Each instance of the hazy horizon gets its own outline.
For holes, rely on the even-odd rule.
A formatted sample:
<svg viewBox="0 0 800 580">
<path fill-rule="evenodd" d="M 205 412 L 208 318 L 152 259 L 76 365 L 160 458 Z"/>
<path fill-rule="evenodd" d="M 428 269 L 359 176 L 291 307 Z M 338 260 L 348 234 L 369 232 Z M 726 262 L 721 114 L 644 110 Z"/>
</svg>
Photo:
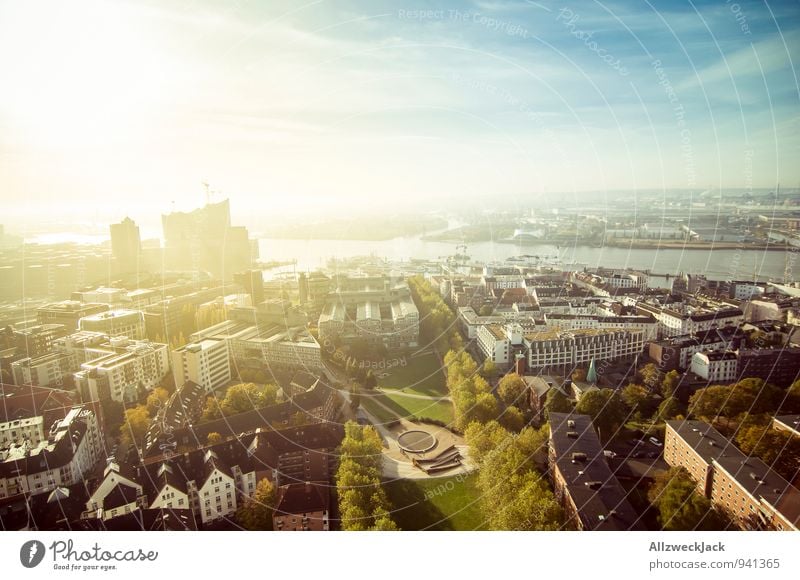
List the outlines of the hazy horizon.
<svg viewBox="0 0 800 580">
<path fill-rule="evenodd" d="M 134 219 L 204 204 L 203 181 L 233 202 L 233 215 L 304 213 L 327 215 L 374 205 L 374 211 L 425 210 L 449 204 L 563 192 L 658 189 L 796 188 L 800 180 L 800 117 L 797 106 L 800 93 L 793 58 L 800 44 L 800 9 L 796 3 L 700 2 L 691 7 L 672 1 L 633 7 L 623 3 L 578 5 L 550 2 L 392 3 L 359 1 L 217 5 L 212 3 L 20 2 L 1 0 L 0 5 L 0 61 L 6 82 L 0 97 L 0 190 L 6 215 L 114 220 L 131 214 Z"/>
</svg>

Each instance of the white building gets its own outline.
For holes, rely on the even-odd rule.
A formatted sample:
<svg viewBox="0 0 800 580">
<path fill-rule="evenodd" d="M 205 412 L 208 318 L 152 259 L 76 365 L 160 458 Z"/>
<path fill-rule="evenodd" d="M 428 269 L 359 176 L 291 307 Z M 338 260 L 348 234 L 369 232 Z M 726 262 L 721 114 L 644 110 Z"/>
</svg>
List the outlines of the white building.
<svg viewBox="0 0 800 580">
<path fill-rule="evenodd" d="M 232 379 L 228 344 L 226 340 L 218 339 L 204 339 L 200 341 L 188 344 L 172 352 L 172 366 L 177 388 L 181 388 L 187 381 L 191 381 L 203 387 L 209 393 L 224 385 Z"/>
<path fill-rule="evenodd" d="M 133 341 L 126 339 L 112 339 L 110 345 L 114 349 L 104 355 L 81 364 L 81 371 L 75 373 L 75 382 L 84 399 L 95 400 L 110 398 L 118 402 L 135 402 L 144 390 L 149 391 L 156 387 L 169 371 L 169 358 L 167 345 L 148 341 Z"/>
<path fill-rule="evenodd" d="M 199 514 L 203 524 L 224 517 L 233 515 L 236 511 L 237 503 L 235 482 L 232 474 L 227 467 L 220 463 L 218 458 L 212 450 L 207 450 L 205 458 L 206 476 L 197 488 L 197 495 L 199 506 Z"/>
<path fill-rule="evenodd" d="M 738 358 L 735 352 L 727 351 L 717 351 L 713 352 L 697 352 L 692 356 L 691 365 L 691 372 L 710 382 L 725 384 L 735 382 L 737 378 L 737 370 Z"/>
<path fill-rule="evenodd" d="M 116 309 L 105 312 L 103 312 L 84 317 L 79 320 L 79 329 L 88 331 L 101 332 L 113 337 L 123 336 L 136 340 L 145 338 L 145 327 L 144 316 L 141 311 L 135 310 Z"/>
<path fill-rule="evenodd" d="M 88 407 L 76 406 L 69 411 L 65 418 L 55 424 L 49 432 L 47 439 L 34 446 L 27 442 L 0 450 L 0 499 L 20 494 L 34 495 L 53 491 L 57 487 L 73 485 L 83 480 L 86 474 L 96 465 L 102 454 L 102 440 L 96 416 Z"/>
<path fill-rule="evenodd" d="M 66 379 L 77 369 L 77 358 L 74 354 L 56 352 L 33 358 L 27 357 L 11 363 L 11 369 L 15 384 L 20 385 L 34 385 L 44 387 L 63 387 Z"/>
<path fill-rule="evenodd" d="M 519 351 L 522 347 L 523 329 L 521 325 L 517 324 L 510 324 L 503 326 L 493 324 L 479 327 L 477 335 L 478 340 L 477 344 L 486 359 L 490 360 L 495 364 L 501 367 L 510 365 L 514 361 L 515 345 Z"/>
<path fill-rule="evenodd" d="M 524 336 L 523 341 L 528 357 L 528 370 L 560 367 L 571 369 L 578 365 L 586 365 L 593 359 L 597 361 L 608 361 L 635 356 L 643 351 L 646 340 L 644 331 L 636 329 L 625 329 L 619 328 L 566 330 L 558 328 L 548 328 L 548 329 L 529 333 Z"/>
<path fill-rule="evenodd" d="M 30 446 L 38 446 L 41 441 L 45 440 L 45 436 L 42 416 L 37 416 L 0 423 L 0 448 L 7 448 L 12 445 L 19 445 L 27 441 Z"/>
</svg>

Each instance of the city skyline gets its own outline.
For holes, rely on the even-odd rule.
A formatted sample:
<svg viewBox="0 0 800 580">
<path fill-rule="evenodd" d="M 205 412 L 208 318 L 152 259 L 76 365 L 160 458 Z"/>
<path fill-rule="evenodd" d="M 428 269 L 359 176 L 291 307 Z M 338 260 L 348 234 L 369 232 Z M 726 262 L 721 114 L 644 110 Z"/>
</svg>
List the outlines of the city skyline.
<svg viewBox="0 0 800 580">
<path fill-rule="evenodd" d="M 298 6 L 287 2 L 219 8 L 202 2 L 189 10 L 179 4 L 1 2 L 0 7 L 0 60 L 9 81 L 0 99 L 0 183 L 11 214 L 110 215 L 108 200 L 137 199 L 136 206 L 154 214 L 194 207 L 202 197 L 202 180 L 258 212 L 342 212 L 380 200 L 402 199 L 410 208 L 458 199 L 477 200 L 499 195 L 531 197 L 556 192 L 656 189 L 796 188 L 798 182 L 797 79 L 792 58 L 800 41 L 797 4 L 702 2 L 689 7 L 673 1 L 636 7 L 622 4 L 576 5 L 526 2 L 416 3 L 312 2 Z"/>
</svg>

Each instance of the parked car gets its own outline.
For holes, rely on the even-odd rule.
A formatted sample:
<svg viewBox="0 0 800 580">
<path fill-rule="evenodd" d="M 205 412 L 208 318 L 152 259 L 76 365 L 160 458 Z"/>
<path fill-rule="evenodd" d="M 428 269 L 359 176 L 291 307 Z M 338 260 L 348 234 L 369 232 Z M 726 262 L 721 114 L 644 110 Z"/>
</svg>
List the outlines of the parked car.
<svg viewBox="0 0 800 580">
<path fill-rule="evenodd" d="M 652 444 L 657 446 L 660 447 L 663 445 L 658 439 L 654 437 L 650 437 L 649 440 Z"/>
</svg>

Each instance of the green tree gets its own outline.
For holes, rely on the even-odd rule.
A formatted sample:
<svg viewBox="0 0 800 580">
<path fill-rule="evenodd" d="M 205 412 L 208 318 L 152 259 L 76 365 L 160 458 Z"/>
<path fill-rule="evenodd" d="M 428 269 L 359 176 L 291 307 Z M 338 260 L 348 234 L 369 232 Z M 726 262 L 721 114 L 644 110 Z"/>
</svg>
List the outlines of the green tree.
<svg viewBox="0 0 800 580">
<path fill-rule="evenodd" d="M 241 506 L 236 511 L 236 521 L 243 527 L 248 530 L 273 530 L 273 516 L 276 499 L 276 495 L 274 487 L 270 481 L 266 478 L 262 478 L 257 484 L 254 494 L 251 498 L 247 498 Z"/>
<path fill-rule="evenodd" d="M 678 418 L 686 415 L 686 407 L 675 397 L 670 397 L 663 400 L 659 406 L 654 417 L 655 422 L 662 422 Z"/>
<path fill-rule="evenodd" d="M 677 389 L 680 379 L 680 373 L 676 370 L 672 370 L 667 372 L 662 380 L 661 389 L 662 396 L 666 399 L 674 396 L 675 392 Z"/>
<path fill-rule="evenodd" d="M 158 412 L 160 408 L 166 404 L 170 396 L 169 392 L 165 389 L 161 387 L 157 387 L 149 394 L 146 400 L 146 404 L 148 412 L 151 416 L 155 416 Z"/>
<path fill-rule="evenodd" d="M 549 413 L 553 412 L 558 413 L 568 413 L 572 411 L 573 407 L 571 402 L 559 389 L 551 388 L 547 393 L 544 406 L 544 412 L 545 418 L 549 419 Z"/>
<path fill-rule="evenodd" d="M 217 432 L 212 432 L 207 435 L 207 445 L 214 445 L 222 442 L 223 438 L 221 434 Z"/>
<path fill-rule="evenodd" d="M 727 518 L 715 509 L 707 498 L 697 493 L 695 483 L 683 467 L 672 467 L 665 473 L 657 475 L 648 492 L 648 498 L 659 513 L 658 520 L 663 530 L 700 530 L 709 531 L 726 529 L 728 525 Z"/>
<path fill-rule="evenodd" d="M 515 433 L 521 431 L 526 422 L 523 413 L 516 407 L 510 406 L 500 415 L 500 421 L 507 430 Z"/>
<path fill-rule="evenodd" d="M 661 381 L 659 380 L 660 372 L 655 363 L 648 363 L 638 371 L 643 385 L 652 391 L 654 391 L 661 385 Z"/>
<path fill-rule="evenodd" d="M 611 389 L 592 390 L 584 393 L 575 408 L 576 413 L 590 415 L 594 425 L 602 439 L 607 440 L 615 435 L 628 416 L 627 408 L 618 393 Z"/>
<path fill-rule="evenodd" d="M 150 417 L 146 406 L 142 405 L 137 406 L 124 411 L 124 421 L 120 429 L 120 436 L 122 444 L 126 446 L 134 444 L 138 447 L 142 446 L 147 431 L 150 423 Z"/>
<path fill-rule="evenodd" d="M 206 399 L 206 403 L 203 410 L 202 417 L 202 421 L 210 421 L 218 419 L 222 417 L 222 413 L 220 407 L 220 400 L 215 396 L 208 396 Z"/>
<path fill-rule="evenodd" d="M 484 424 L 473 422 L 465 429 L 464 436 L 470 450 L 470 457 L 476 464 L 480 465 L 486 455 L 503 443 L 507 438 L 509 434 L 497 421 L 490 421 Z"/>
<path fill-rule="evenodd" d="M 487 358 L 484 362 L 481 371 L 482 376 L 488 380 L 492 379 L 496 376 L 497 372 L 497 368 L 495 364 L 492 360 Z"/>
<path fill-rule="evenodd" d="M 621 396 L 622 400 L 634 416 L 639 420 L 643 417 L 652 413 L 652 405 L 649 390 L 642 386 L 637 384 L 631 383 L 622 390 Z"/>
<path fill-rule="evenodd" d="M 499 398 L 508 406 L 514 406 L 521 410 L 525 410 L 529 408 L 528 393 L 528 389 L 527 385 L 520 375 L 516 373 L 509 373 L 500 380 L 497 390 Z"/>
<path fill-rule="evenodd" d="M 385 530 L 396 529 L 390 517 L 390 504 L 381 483 L 382 445 L 381 439 L 373 427 L 362 427 L 349 420 L 345 425 L 345 435 L 339 450 L 339 465 L 336 476 L 336 482 L 339 500 L 339 508 L 342 529 L 354 531 L 363 530 Z"/>
</svg>

